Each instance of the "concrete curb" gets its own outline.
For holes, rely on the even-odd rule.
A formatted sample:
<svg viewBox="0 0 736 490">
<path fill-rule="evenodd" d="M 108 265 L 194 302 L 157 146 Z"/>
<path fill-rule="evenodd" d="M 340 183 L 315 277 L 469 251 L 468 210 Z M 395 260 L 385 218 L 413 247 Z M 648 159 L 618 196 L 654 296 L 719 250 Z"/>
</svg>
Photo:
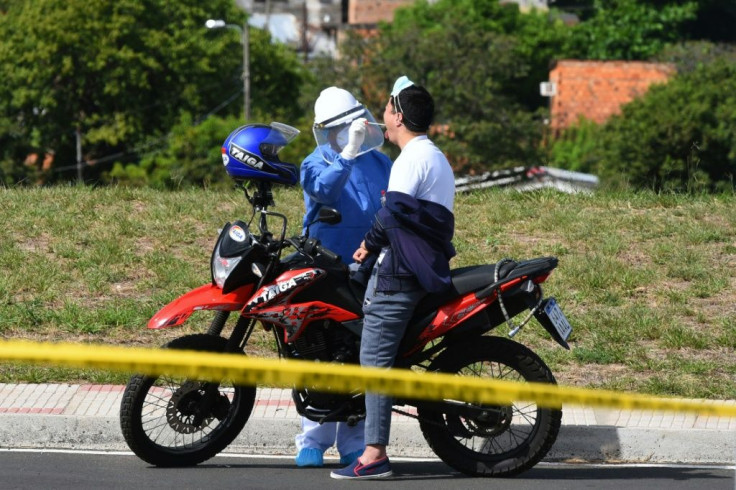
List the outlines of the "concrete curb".
<svg viewBox="0 0 736 490">
<path fill-rule="evenodd" d="M 736 460 L 736 419 L 675 414 L 568 407 L 563 408 L 563 424 L 558 439 L 544 461 L 573 461 L 707 464 L 734 464 Z M 0 385 L 0 448 L 77 449 L 119 451 L 128 451 L 120 429 L 118 413 L 123 387 L 91 385 Z M 258 389 L 257 405 L 244 430 L 226 451 L 234 453 L 295 455 L 294 437 L 300 430 L 300 422 L 288 390 Z M 417 421 L 407 416 L 395 414 L 393 418 L 390 451 L 394 456 L 428 458 L 435 457 L 421 434 Z M 337 456 L 333 447 L 325 456 Z"/>
<path fill-rule="evenodd" d="M 557 441 L 544 461 L 582 461 L 586 462 L 633 463 L 734 464 L 736 457 L 736 433 L 702 429 L 681 430 L 607 427 L 603 426 L 563 426 Z M 119 420 L 115 417 L 94 417 L 54 416 L 29 414 L 25 415 L 0 415 L 0 448 L 66 449 L 112 451 L 129 451 L 120 431 Z M 226 452 L 234 453 L 274 455 L 295 455 L 294 437 L 300 430 L 299 419 L 294 419 L 274 424 L 272 420 L 254 418 L 249 421 L 241 435 L 227 448 Z M 391 454 L 403 457 L 432 458 L 436 457 L 423 438 L 417 424 L 402 422 L 392 424 Z M 326 456 L 338 456 L 333 447 Z"/>
</svg>

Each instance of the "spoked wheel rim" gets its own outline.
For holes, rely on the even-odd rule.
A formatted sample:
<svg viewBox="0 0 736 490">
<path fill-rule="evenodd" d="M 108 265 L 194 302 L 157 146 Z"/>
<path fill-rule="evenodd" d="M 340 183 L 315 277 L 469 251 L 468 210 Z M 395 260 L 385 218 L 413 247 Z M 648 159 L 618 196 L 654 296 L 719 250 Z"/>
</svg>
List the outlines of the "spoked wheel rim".
<svg viewBox="0 0 736 490">
<path fill-rule="evenodd" d="M 128 382 L 121 401 L 120 420 L 122 433 L 128 446 L 138 457 L 153 465 L 171 467 L 191 466 L 205 461 L 221 451 L 236 438 L 249 418 L 255 403 L 256 386 L 234 385 L 226 380 L 214 384 L 194 379 L 163 374 L 159 376 L 134 375 Z M 226 352 L 227 339 L 207 334 L 195 334 L 173 340 L 165 346 L 169 349 L 192 350 L 210 352 Z M 202 404 L 207 389 L 214 395 L 210 408 L 205 411 Z"/>
<path fill-rule="evenodd" d="M 235 399 L 235 389 L 231 383 L 220 383 L 212 410 L 204 417 L 197 417 L 196 408 L 204 396 L 205 381 L 189 380 L 167 376 L 162 376 L 152 381 L 142 402 L 141 411 L 141 424 L 143 431 L 152 443 L 167 449 L 186 451 L 207 443 L 215 434 L 225 426 L 229 412 Z"/>
<path fill-rule="evenodd" d="M 521 400 L 502 405 L 480 404 L 448 400 L 448 405 L 444 410 L 436 405 L 418 408 L 420 427 L 425 438 L 433 450 L 445 463 L 466 474 L 474 476 L 512 476 L 530 468 L 545 456 L 555 442 L 561 423 L 562 410 L 537 406 L 533 401 Z M 462 376 L 486 379 L 522 382 L 555 383 L 554 376 L 541 359 L 529 349 L 513 341 L 493 336 L 476 338 L 473 342 L 454 345 L 441 353 L 430 365 L 429 370 Z"/>
<path fill-rule="evenodd" d="M 521 446 L 533 436 L 536 430 L 539 410 L 535 403 L 519 401 L 508 405 L 472 405 L 486 409 L 476 416 L 466 417 L 458 415 L 442 414 L 443 423 L 449 428 L 458 447 L 473 453 L 477 456 L 483 455 L 490 459 L 502 459 L 519 450 Z M 524 377 L 513 368 L 497 361 L 478 361 L 467 366 L 460 370 L 456 375 L 521 382 L 525 381 Z"/>
</svg>

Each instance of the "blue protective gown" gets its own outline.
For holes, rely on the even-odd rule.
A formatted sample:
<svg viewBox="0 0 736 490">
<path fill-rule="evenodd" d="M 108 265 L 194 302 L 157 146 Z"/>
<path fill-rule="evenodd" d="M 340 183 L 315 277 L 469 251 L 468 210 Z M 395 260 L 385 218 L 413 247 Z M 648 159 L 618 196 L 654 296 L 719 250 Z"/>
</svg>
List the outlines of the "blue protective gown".
<svg viewBox="0 0 736 490">
<path fill-rule="evenodd" d="M 372 225 L 376 213 L 381 207 L 381 197 L 387 188 L 392 161 L 386 156 L 375 149 L 352 160 L 347 160 L 327 149 L 334 158 L 332 165 L 326 163 L 318 146 L 303 162 L 300 170 L 306 210 L 303 226 L 313 222 L 322 206 L 335 207 L 342 215 L 342 221 L 335 225 L 316 223 L 310 227 L 310 236 L 320 239 L 323 246 L 340 255 L 343 262 L 351 263 L 353 254 Z M 364 420 L 352 428 L 343 423 L 328 422 L 321 425 L 302 417 L 302 432 L 295 437 L 297 451 L 307 448 L 316 449 L 323 452 L 335 444 L 341 456 L 361 454 L 363 450 Z"/>
<path fill-rule="evenodd" d="M 341 223 L 334 225 L 315 223 L 310 228 L 310 236 L 320 239 L 323 246 L 340 255 L 343 262 L 351 263 L 353 254 L 360 244 L 366 232 L 371 228 L 376 212 L 380 209 L 382 193 L 386 191 L 392 162 L 387 156 L 377 150 L 373 150 L 360 156 L 353 160 L 347 160 L 331 151 L 334 155 L 334 163 L 328 164 L 323 158 L 320 148 L 316 148 L 302 163 L 300 172 L 306 210 L 303 227 L 315 220 L 321 206 L 335 207 L 342 215 Z"/>
</svg>

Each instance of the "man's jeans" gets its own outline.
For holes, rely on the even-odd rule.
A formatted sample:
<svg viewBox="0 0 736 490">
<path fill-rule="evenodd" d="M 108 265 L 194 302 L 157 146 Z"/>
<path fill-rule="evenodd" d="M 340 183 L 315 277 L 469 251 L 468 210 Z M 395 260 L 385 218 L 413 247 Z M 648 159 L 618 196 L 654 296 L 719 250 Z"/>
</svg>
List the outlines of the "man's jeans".
<svg viewBox="0 0 736 490">
<path fill-rule="evenodd" d="M 394 365 L 396 355 L 408 323 L 418 302 L 427 294 L 417 283 L 412 287 L 400 292 L 388 293 L 376 293 L 377 267 L 375 265 L 368 283 L 363 308 L 364 318 L 361 342 L 360 362 L 362 366 L 382 367 L 388 368 Z M 365 444 L 388 445 L 390 433 L 391 411 L 393 403 L 392 397 L 381 395 L 366 393 Z"/>
</svg>

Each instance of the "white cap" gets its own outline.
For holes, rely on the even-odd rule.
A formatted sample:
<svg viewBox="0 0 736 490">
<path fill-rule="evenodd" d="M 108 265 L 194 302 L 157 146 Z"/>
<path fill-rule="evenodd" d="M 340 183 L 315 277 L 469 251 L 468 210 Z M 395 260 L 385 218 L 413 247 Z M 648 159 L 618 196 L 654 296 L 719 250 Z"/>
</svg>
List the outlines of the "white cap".
<svg viewBox="0 0 736 490">
<path fill-rule="evenodd" d="M 343 89 L 334 86 L 325 89 L 321 92 L 315 103 L 315 124 L 327 127 L 335 126 L 349 122 L 360 116 L 366 109 L 355 98 L 351 93 Z"/>
</svg>

